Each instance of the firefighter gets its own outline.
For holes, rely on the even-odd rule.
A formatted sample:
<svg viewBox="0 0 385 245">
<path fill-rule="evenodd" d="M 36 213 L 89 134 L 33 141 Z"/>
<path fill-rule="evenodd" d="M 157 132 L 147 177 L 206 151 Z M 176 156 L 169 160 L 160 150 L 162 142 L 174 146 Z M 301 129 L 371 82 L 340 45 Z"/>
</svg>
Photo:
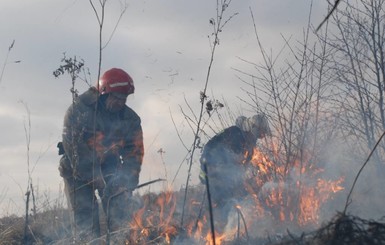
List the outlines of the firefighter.
<svg viewBox="0 0 385 245">
<path fill-rule="evenodd" d="M 249 168 L 248 164 L 252 156 L 254 147 L 256 146 L 257 140 L 271 134 L 266 116 L 263 114 L 258 114 L 248 118 L 241 116 L 236 119 L 235 125 L 225 129 L 220 133 L 216 135 L 208 141 L 204 147 L 200 160 L 201 166 L 200 181 L 204 184 L 208 184 L 210 192 L 211 202 L 215 209 L 220 211 L 216 212 L 221 223 L 226 222 L 229 211 L 233 208 L 234 202 L 244 197 L 247 193 L 244 187 L 244 182 Z M 218 224 L 223 226 L 224 224 Z"/>
<path fill-rule="evenodd" d="M 130 199 L 132 192 L 138 184 L 144 152 L 141 119 L 126 103 L 127 96 L 134 93 L 134 86 L 132 78 L 122 69 L 112 68 L 103 74 L 95 87 L 91 87 L 85 92 L 77 97 L 74 102 L 68 109 L 65 116 L 62 141 L 59 145 L 59 153 L 63 154 L 59 167 L 60 175 L 64 178 L 66 196 L 70 207 L 73 212 L 74 230 L 80 237 L 99 236 L 100 232 L 97 197 L 96 192 L 100 197 L 104 212 L 107 216 L 107 223 L 109 231 L 115 231 L 128 223 L 130 216 Z"/>
</svg>

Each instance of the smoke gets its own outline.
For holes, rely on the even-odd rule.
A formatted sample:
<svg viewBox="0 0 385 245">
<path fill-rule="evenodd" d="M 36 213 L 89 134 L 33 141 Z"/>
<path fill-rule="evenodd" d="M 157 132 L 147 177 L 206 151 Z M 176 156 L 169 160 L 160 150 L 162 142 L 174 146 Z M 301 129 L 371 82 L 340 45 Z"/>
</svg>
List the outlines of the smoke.
<svg viewBox="0 0 385 245">
<path fill-rule="evenodd" d="M 383 202 L 385 199 L 385 193 L 381 188 L 385 183 L 384 179 L 378 171 L 380 163 L 370 160 L 358 177 L 359 171 L 369 154 L 361 156 L 353 155 L 345 142 L 335 141 L 328 145 L 323 154 L 324 170 L 322 174 L 325 178 L 334 179 L 344 177 L 343 187 L 345 189 L 337 193 L 327 202 L 322 207 L 320 214 L 321 222 L 326 222 L 337 213 L 343 211 L 348 204 L 347 213 L 353 215 L 358 216 L 364 219 L 372 219 L 377 220 L 384 215 L 384 207 Z M 352 191 L 351 200 L 347 201 L 347 197 L 353 186 L 353 182 L 357 177 L 357 183 Z"/>
</svg>

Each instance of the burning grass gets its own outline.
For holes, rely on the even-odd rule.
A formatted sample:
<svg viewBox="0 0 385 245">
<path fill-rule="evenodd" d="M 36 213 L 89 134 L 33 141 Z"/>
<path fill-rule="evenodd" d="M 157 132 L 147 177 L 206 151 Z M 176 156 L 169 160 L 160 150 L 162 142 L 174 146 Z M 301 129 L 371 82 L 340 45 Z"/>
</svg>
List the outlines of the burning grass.
<svg viewBox="0 0 385 245">
<path fill-rule="evenodd" d="M 322 174 L 323 170 L 312 164 L 310 159 L 303 161 L 296 161 L 289 165 L 282 163 L 274 153 L 266 154 L 255 148 L 253 153 L 252 166 L 246 174 L 245 187 L 248 195 L 231 199 L 224 207 L 213 204 L 213 213 L 215 233 L 215 244 L 272 244 L 279 241 L 289 230 L 294 233 L 309 232 L 319 227 L 321 206 L 343 189 L 341 185 L 344 178 L 337 180 L 323 179 Z M 99 239 L 91 238 L 87 240 L 102 244 L 213 244 L 205 186 L 199 185 L 188 188 L 187 203 L 183 205 L 185 198 L 185 190 L 175 191 L 165 191 L 158 193 L 135 194 L 132 198 L 132 216 L 131 221 L 124 229 L 110 234 L 101 226 L 103 234 Z M 67 210 L 56 209 L 48 211 L 30 218 L 30 222 L 27 232 L 27 239 L 32 244 L 68 244 L 72 241 L 70 225 Z M 1 221 L 0 240 L 8 242 L 4 244 L 23 244 L 23 227 L 25 222 L 23 218 L 15 218 L 13 223 L 5 219 Z M 184 206 L 185 210 L 180 209 Z"/>
<path fill-rule="evenodd" d="M 228 222 L 223 233 L 216 233 L 216 244 L 228 245 L 237 244 L 345 244 L 385 244 L 385 223 L 362 219 L 353 216 L 338 214 L 329 222 L 323 225 L 317 230 L 302 232 L 302 235 L 293 235 L 299 233 L 294 231 L 294 223 L 287 221 L 273 220 L 274 216 L 267 211 L 257 217 L 257 210 L 251 210 L 253 198 L 249 196 L 241 205 L 235 206 L 229 216 Z M 107 244 L 107 239 L 113 244 L 213 244 L 209 227 L 205 203 L 201 202 L 205 194 L 203 185 L 190 188 L 189 195 L 189 202 L 183 226 L 181 222 L 181 212 L 179 208 L 183 198 L 184 190 L 175 192 L 169 191 L 158 193 L 148 193 L 142 196 L 135 195 L 133 202 L 138 206 L 131 223 L 126 228 L 112 234 L 107 238 L 106 234 L 97 239 L 90 239 L 89 244 Z M 71 244 L 70 225 L 68 217 L 68 210 L 48 210 L 30 218 L 31 223 L 28 228 L 27 242 L 23 239 L 24 219 L 20 217 L 5 217 L 0 220 L 0 244 Z"/>
</svg>

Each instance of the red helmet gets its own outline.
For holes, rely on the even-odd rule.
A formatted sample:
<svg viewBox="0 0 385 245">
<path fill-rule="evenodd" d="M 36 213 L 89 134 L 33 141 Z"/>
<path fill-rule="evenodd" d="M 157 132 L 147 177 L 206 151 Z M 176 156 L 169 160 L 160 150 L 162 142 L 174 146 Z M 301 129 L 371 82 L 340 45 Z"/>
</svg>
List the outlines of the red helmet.
<svg viewBox="0 0 385 245">
<path fill-rule="evenodd" d="M 98 86 L 98 91 L 99 89 L 100 94 L 106 94 L 114 92 L 127 95 L 134 93 L 134 85 L 133 80 L 124 70 L 117 68 L 113 68 L 111 69 L 106 71 L 100 78 Z"/>
</svg>

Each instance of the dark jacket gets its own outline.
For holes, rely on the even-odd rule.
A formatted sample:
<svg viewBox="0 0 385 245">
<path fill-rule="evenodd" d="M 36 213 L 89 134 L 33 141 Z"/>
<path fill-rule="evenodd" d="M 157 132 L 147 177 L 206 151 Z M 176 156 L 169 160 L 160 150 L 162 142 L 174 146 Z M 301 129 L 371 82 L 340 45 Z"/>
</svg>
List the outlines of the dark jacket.
<svg viewBox="0 0 385 245">
<path fill-rule="evenodd" d="M 131 187 L 135 187 L 138 183 L 144 151 L 143 148 L 143 138 L 140 118 L 132 109 L 127 106 L 121 111 L 117 113 L 111 113 L 105 109 L 103 103 L 100 103 L 99 92 L 93 87 L 75 99 L 75 102 L 67 110 L 64 121 L 63 138 L 63 145 L 65 152 L 65 156 L 69 161 L 74 174 L 74 177 L 86 181 L 90 181 L 102 175 L 101 168 L 108 169 L 108 166 L 114 166 L 108 171 L 112 174 L 117 173 L 129 179 L 130 183 L 126 183 Z"/>
<path fill-rule="evenodd" d="M 240 160 L 250 160 L 251 154 L 257 140 L 250 134 L 245 134 L 241 129 L 236 126 L 232 126 L 225 129 L 220 133 L 216 135 L 208 141 L 204 148 L 202 155 L 208 162 L 217 162 L 219 161 L 226 162 L 233 159 L 227 159 L 225 154 L 217 154 L 216 155 L 217 151 L 222 151 L 225 149 L 236 154 L 240 154 L 245 157 L 241 159 L 234 159 L 236 162 Z"/>
<path fill-rule="evenodd" d="M 209 140 L 204 147 L 200 160 L 201 164 L 200 182 L 205 183 L 206 172 L 204 167 L 206 166 L 208 179 L 210 185 L 211 195 L 213 202 L 219 205 L 224 205 L 228 199 L 244 196 L 246 192 L 243 184 L 246 171 L 248 164 L 251 159 L 256 142 L 256 138 L 251 134 L 246 133 L 236 126 L 231 126 Z"/>
</svg>

